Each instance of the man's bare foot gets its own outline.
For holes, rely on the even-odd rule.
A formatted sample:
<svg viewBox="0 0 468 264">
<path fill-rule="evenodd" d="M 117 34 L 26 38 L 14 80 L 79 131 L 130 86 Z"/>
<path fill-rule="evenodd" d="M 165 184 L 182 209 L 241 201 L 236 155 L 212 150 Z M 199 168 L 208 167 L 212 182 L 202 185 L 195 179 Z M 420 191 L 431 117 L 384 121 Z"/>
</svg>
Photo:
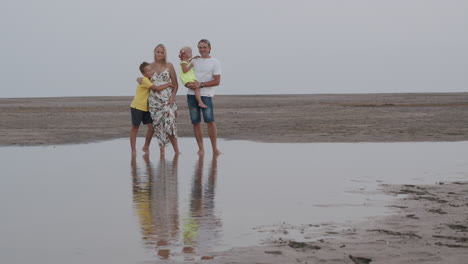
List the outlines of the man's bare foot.
<svg viewBox="0 0 468 264">
<path fill-rule="evenodd" d="M 203 108 L 208 108 L 208 106 L 202 103 L 197 105 L 200 107 Z"/>
<path fill-rule="evenodd" d="M 213 155 L 220 155 L 223 153 L 221 152 L 217 149 L 215 150 L 213 150 Z"/>
</svg>

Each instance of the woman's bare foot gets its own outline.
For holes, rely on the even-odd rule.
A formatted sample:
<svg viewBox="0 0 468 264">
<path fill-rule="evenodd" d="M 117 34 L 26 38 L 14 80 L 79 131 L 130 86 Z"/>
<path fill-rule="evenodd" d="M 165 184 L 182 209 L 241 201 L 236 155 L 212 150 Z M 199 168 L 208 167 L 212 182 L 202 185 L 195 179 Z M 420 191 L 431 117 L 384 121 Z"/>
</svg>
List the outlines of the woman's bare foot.
<svg viewBox="0 0 468 264">
<path fill-rule="evenodd" d="M 146 153 L 149 152 L 149 146 L 143 146 L 142 151 Z"/>
<path fill-rule="evenodd" d="M 160 155 L 161 157 L 165 156 L 165 148 L 160 148 Z"/>
<path fill-rule="evenodd" d="M 196 153 L 199 155 L 204 155 L 204 150 L 200 150 Z"/>
</svg>

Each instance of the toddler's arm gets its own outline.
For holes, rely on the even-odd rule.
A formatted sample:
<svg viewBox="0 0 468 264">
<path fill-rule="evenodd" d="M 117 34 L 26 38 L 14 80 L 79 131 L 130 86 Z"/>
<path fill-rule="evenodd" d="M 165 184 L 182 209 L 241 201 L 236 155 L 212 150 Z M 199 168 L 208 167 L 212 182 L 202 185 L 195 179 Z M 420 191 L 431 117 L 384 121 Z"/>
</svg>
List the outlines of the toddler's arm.
<svg viewBox="0 0 468 264">
<path fill-rule="evenodd" d="M 185 73 L 186 73 L 192 69 L 194 65 L 192 64 L 194 63 L 186 63 L 182 62 L 181 64 L 182 72 Z"/>
</svg>

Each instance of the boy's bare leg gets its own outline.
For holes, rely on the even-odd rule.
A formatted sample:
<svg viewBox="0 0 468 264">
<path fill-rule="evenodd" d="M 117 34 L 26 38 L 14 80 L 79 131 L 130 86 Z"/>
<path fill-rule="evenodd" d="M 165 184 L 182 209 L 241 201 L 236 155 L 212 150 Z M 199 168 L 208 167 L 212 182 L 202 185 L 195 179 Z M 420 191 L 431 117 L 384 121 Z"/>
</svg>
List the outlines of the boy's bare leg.
<svg viewBox="0 0 468 264">
<path fill-rule="evenodd" d="M 149 147 L 154 133 L 154 129 L 153 124 L 149 123 L 151 124 L 147 124 L 148 126 L 148 128 L 145 139 L 145 143 L 142 149 L 142 151 L 147 152 L 149 152 Z"/>
<path fill-rule="evenodd" d="M 179 147 L 178 149 L 178 144 L 177 137 L 173 135 L 169 136 L 169 139 L 172 145 L 174 150 L 174 154 L 180 154 Z"/>
<path fill-rule="evenodd" d="M 197 124 L 193 124 L 193 128 L 195 137 L 199 148 L 198 154 L 204 154 L 203 137 L 203 133 L 201 123 L 195 123 Z"/>
<path fill-rule="evenodd" d="M 208 134 L 210 138 L 213 151 L 213 155 L 217 155 L 221 154 L 217 147 L 217 130 L 216 123 L 214 122 L 209 122 L 207 123 L 208 129 Z"/>
<path fill-rule="evenodd" d="M 201 98 L 200 90 L 198 87 L 197 90 L 196 88 L 194 92 L 198 103 L 198 106 L 202 108 L 207 108 L 207 107 L 203 102 Z"/>
<path fill-rule="evenodd" d="M 139 128 L 139 126 L 134 126 L 132 125 L 130 133 L 130 142 L 132 155 L 135 155 L 136 153 L 136 139 Z"/>
</svg>

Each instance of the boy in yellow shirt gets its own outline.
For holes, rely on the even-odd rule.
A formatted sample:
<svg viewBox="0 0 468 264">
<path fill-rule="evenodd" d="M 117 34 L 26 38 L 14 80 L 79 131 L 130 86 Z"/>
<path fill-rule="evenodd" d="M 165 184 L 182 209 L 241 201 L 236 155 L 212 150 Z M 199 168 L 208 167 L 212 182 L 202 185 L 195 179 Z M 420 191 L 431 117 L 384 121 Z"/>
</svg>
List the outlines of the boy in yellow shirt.
<svg viewBox="0 0 468 264">
<path fill-rule="evenodd" d="M 148 98 L 150 90 L 159 91 L 158 87 L 153 84 L 150 80 L 154 73 L 149 63 L 143 61 L 139 68 L 144 77 L 143 76 L 141 83 L 137 87 L 135 96 L 131 104 L 131 113 L 132 125 L 130 133 L 130 143 L 131 147 L 132 155 L 136 155 L 136 139 L 140 124 L 142 122 L 148 126 L 148 130 L 145 139 L 145 143 L 142 149 L 144 152 L 148 152 L 151 141 L 154 131 L 153 125 L 153 121 L 148 110 Z"/>
</svg>

